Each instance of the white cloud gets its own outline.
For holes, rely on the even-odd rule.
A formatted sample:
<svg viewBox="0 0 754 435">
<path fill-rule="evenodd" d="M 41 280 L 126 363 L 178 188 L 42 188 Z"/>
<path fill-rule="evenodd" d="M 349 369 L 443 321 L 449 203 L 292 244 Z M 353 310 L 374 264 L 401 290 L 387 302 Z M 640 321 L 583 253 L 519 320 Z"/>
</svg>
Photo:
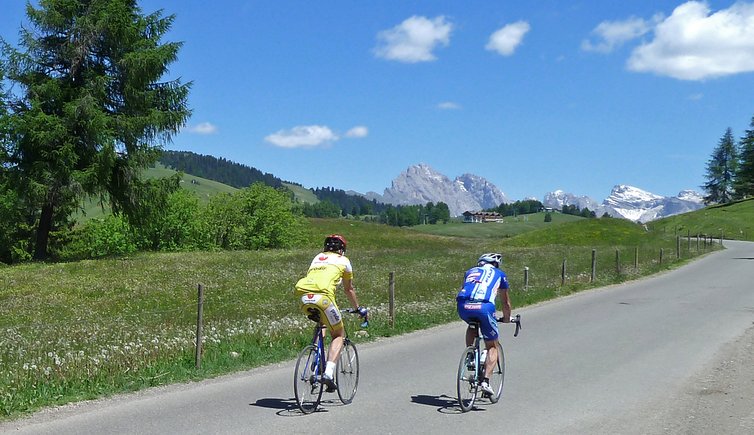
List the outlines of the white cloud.
<svg viewBox="0 0 754 435">
<path fill-rule="evenodd" d="M 432 61 L 436 59 L 433 50 L 439 45 L 448 46 L 450 39 L 450 35 L 454 26 L 446 20 L 444 16 L 439 16 L 431 20 L 421 16 L 412 16 L 393 28 L 379 32 L 377 36 L 378 46 L 375 50 L 376 56 L 386 59 L 409 63 Z"/>
<path fill-rule="evenodd" d="M 443 110 L 456 110 L 461 108 L 462 107 L 458 104 L 454 102 L 446 101 L 448 102 L 442 102 L 437 105 L 437 108 Z"/>
<path fill-rule="evenodd" d="M 641 18 L 632 17 L 622 21 L 605 21 L 599 24 L 591 33 L 597 36 L 599 42 L 593 43 L 588 40 L 582 41 L 581 48 L 586 51 L 591 51 L 603 53 L 608 53 L 627 42 L 640 37 L 652 30 L 652 24 Z M 657 16 L 656 20 L 661 19 Z"/>
<path fill-rule="evenodd" d="M 627 63 L 629 70 L 640 72 L 650 72 L 683 80 L 698 80 L 754 71 L 754 3 L 738 2 L 730 7 L 711 14 L 707 3 L 698 1 L 688 1 L 675 9 L 670 17 L 659 23 L 655 29 L 653 40 L 638 47 L 634 50 Z"/>
<path fill-rule="evenodd" d="M 338 140 L 338 136 L 326 126 L 311 125 L 309 126 L 297 126 L 289 130 L 281 130 L 265 137 L 265 141 L 277 146 L 285 148 L 314 147 L 325 145 Z"/>
<path fill-rule="evenodd" d="M 218 127 L 208 122 L 203 122 L 196 125 L 187 128 L 186 130 L 191 133 L 203 135 L 208 135 L 213 134 L 218 132 Z"/>
<path fill-rule="evenodd" d="M 514 23 L 506 25 L 496 31 L 491 35 L 487 44 L 485 47 L 487 50 L 494 51 L 503 56 L 509 56 L 513 54 L 518 46 L 522 43 L 524 37 L 530 29 L 528 22 L 523 21 L 519 21 Z"/>
<path fill-rule="evenodd" d="M 362 138 L 367 136 L 368 134 L 368 128 L 365 126 L 356 126 L 348 130 L 345 134 L 345 136 L 351 138 Z"/>
</svg>

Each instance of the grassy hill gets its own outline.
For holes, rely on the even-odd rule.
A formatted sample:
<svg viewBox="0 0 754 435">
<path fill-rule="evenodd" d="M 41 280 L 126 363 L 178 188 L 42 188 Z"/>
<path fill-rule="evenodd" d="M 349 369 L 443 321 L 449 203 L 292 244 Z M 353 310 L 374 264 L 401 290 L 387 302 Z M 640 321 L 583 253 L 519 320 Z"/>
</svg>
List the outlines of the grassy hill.
<svg viewBox="0 0 754 435">
<path fill-rule="evenodd" d="M 212 180 L 207 179 L 184 173 L 182 177 L 181 186 L 185 189 L 194 192 L 201 201 L 206 201 L 215 194 L 222 193 L 231 193 L 237 191 L 237 188 Z M 109 207 L 102 208 L 98 202 L 90 200 L 86 202 L 84 209 L 84 213 L 78 214 L 78 222 L 84 222 L 93 218 L 100 217 L 109 212 Z M 314 203 L 318 202 L 312 191 L 297 185 L 287 183 L 283 183 L 284 186 L 292 190 L 296 199 L 303 202 Z M 163 178 L 171 176 L 177 172 L 158 163 L 155 167 L 145 170 L 143 177 L 150 178 Z"/>
<path fill-rule="evenodd" d="M 655 231 L 660 231 L 668 234 L 691 235 L 701 234 L 719 238 L 722 234 L 725 238 L 732 239 L 754 241 L 754 198 L 722 205 L 713 205 L 700 210 L 679 215 L 672 216 L 648 223 L 648 227 Z"/>
<path fill-rule="evenodd" d="M 582 219 L 559 223 L 558 224 L 543 226 L 532 231 L 524 233 L 510 240 L 509 245 L 514 246 L 539 246 L 558 245 L 581 246 L 597 246 L 606 245 L 619 246 L 640 245 L 656 236 L 644 229 L 642 225 L 623 219 L 610 218 L 590 219 Z"/>
<path fill-rule="evenodd" d="M 287 187 L 289 189 L 294 193 L 294 197 L 299 201 L 311 204 L 315 204 L 319 202 L 319 200 L 311 190 L 303 187 L 299 185 L 283 182 L 283 186 Z"/>
<path fill-rule="evenodd" d="M 186 189 L 196 193 L 200 201 L 206 201 L 213 195 L 220 193 L 231 193 L 239 189 L 214 181 L 194 176 L 190 174 L 184 174 L 182 177 L 181 186 Z M 96 200 L 90 200 L 85 203 L 83 213 L 78 213 L 76 216 L 77 221 L 81 223 L 93 218 L 101 217 L 111 212 L 109 206 L 102 207 Z M 162 178 L 171 176 L 177 172 L 158 163 L 155 167 L 145 170 L 143 176 L 147 178 Z"/>
</svg>

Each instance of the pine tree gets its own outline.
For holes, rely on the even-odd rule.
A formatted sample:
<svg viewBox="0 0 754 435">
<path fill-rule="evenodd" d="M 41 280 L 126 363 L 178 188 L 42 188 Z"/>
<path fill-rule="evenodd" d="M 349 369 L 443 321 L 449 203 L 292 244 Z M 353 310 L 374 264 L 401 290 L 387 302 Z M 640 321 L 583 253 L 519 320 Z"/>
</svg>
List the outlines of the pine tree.
<svg viewBox="0 0 754 435">
<path fill-rule="evenodd" d="M 163 17 L 161 12 L 143 15 L 135 0 L 40 0 L 35 8 L 30 2 L 26 11 L 31 27 L 21 29 L 20 51 L 3 42 L 3 53 L 7 61 L 7 80 L 18 85 L 21 94 L 12 96 L 9 114 L 13 141 L 7 165 L 11 169 L 19 194 L 29 211 L 28 222 L 34 222 L 34 258 L 47 258 L 51 233 L 69 223 L 71 214 L 87 196 L 98 197 L 103 203 L 109 202 L 115 211 L 128 215 L 139 206 L 138 190 L 130 187 L 142 170 L 155 162 L 164 143 L 170 141 L 191 114 L 186 101 L 191 83 L 182 83 L 180 79 L 164 80 L 170 64 L 175 62 L 181 43 L 160 41 L 173 24 L 174 16 Z"/>
<path fill-rule="evenodd" d="M 750 129 L 745 132 L 744 136 L 740 139 L 739 146 L 739 164 L 738 169 L 735 175 L 735 197 L 739 199 L 754 196 L 754 116 L 750 124 Z"/>
<path fill-rule="evenodd" d="M 702 187 L 707 194 L 704 198 L 705 204 L 716 203 L 727 203 L 731 201 L 734 193 L 733 184 L 737 168 L 737 151 L 731 128 L 728 128 L 715 149 L 706 167 L 706 177 L 707 181 Z"/>
</svg>

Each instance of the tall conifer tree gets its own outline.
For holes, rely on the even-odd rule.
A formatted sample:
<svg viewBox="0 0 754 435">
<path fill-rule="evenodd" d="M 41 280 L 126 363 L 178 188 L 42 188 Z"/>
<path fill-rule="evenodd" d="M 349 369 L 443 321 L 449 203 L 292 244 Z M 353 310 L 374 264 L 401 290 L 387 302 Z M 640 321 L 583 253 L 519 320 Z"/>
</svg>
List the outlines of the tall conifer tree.
<svg viewBox="0 0 754 435">
<path fill-rule="evenodd" d="M 707 164 L 706 175 L 707 182 L 702 186 L 707 194 L 704 198 L 705 204 L 716 203 L 726 203 L 731 201 L 734 192 L 733 185 L 738 163 L 737 151 L 735 142 L 731 128 L 728 128 L 715 149 L 710 159 Z"/>
<path fill-rule="evenodd" d="M 739 165 L 735 177 L 735 197 L 740 199 L 754 196 L 754 116 L 750 124 L 750 129 L 746 130 L 744 136 L 740 139 L 739 146 Z"/>
<path fill-rule="evenodd" d="M 37 7 L 27 3 L 27 15 L 31 26 L 20 30 L 20 49 L 15 49 L 3 41 L 3 52 L 7 62 L 7 80 L 20 86 L 21 92 L 11 97 L 9 115 L 12 135 L 7 164 L 29 213 L 27 219 L 35 229 L 31 248 L 36 259 L 47 258 L 51 232 L 68 223 L 72 211 L 79 207 L 86 196 L 94 196 L 111 205 L 115 211 L 129 213 L 139 207 L 136 193 L 144 189 L 133 189 L 141 171 L 155 162 L 162 146 L 176 134 L 190 115 L 187 100 L 190 84 L 177 79 L 166 79 L 169 65 L 176 61 L 181 42 L 160 42 L 172 24 L 175 16 L 163 16 L 161 11 L 144 15 L 135 0 L 40 0 Z"/>
</svg>

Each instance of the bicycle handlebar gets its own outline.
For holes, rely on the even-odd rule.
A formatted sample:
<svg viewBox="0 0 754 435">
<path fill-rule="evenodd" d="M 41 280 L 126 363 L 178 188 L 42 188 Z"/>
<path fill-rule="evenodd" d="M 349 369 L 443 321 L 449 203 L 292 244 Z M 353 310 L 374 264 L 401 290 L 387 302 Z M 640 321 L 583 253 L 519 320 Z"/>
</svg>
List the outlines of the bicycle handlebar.
<svg viewBox="0 0 754 435">
<path fill-rule="evenodd" d="M 340 311 L 352 314 L 360 314 L 359 309 L 347 308 Z M 364 328 L 368 327 L 369 324 L 368 319 L 368 312 L 367 314 L 363 316 L 364 322 L 362 322 L 360 326 Z"/>
<path fill-rule="evenodd" d="M 509 324 L 510 323 L 515 323 L 515 326 L 514 337 L 517 337 L 519 333 L 522 328 L 521 323 L 521 315 L 519 314 L 514 315 L 516 316 L 511 316 Z M 502 321 L 499 318 L 495 320 Z"/>
<path fill-rule="evenodd" d="M 521 316 L 520 314 L 516 314 L 515 318 L 511 318 L 511 323 L 515 323 L 516 325 L 514 335 L 514 337 L 517 337 L 519 333 L 522 328 L 521 323 Z"/>
</svg>

